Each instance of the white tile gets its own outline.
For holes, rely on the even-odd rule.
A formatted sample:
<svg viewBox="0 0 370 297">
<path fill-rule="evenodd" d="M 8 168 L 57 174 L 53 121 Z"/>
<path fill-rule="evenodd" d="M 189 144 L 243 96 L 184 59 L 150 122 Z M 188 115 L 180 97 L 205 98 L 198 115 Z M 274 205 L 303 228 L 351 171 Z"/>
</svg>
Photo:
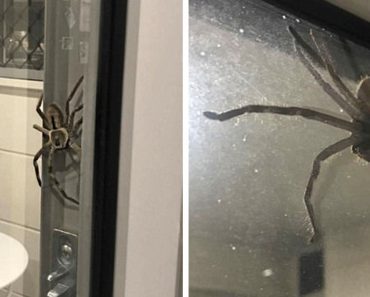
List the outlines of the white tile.
<svg viewBox="0 0 370 297">
<path fill-rule="evenodd" d="M 31 228 L 40 229 L 40 217 L 41 191 L 36 180 L 32 161 L 32 157 L 19 154 L 4 152 L 0 150 L 0 174 L 1 178 L 0 183 L 0 219 L 31 227 Z"/>
<path fill-rule="evenodd" d="M 22 277 L 12 284 L 12 290 L 15 293 L 32 297 L 39 297 L 39 286 L 40 272 L 39 268 L 40 264 L 39 258 L 40 250 L 40 233 L 36 231 L 28 229 L 4 222 L 0 221 L 0 232 L 7 234 L 11 236 L 20 242 L 24 245 L 29 255 L 29 263 L 27 268 L 25 272 Z"/>
<path fill-rule="evenodd" d="M 14 88 L 30 90 L 37 90 L 41 91 L 43 88 L 43 81 L 27 80 L 23 79 L 5 78 L 1 77 L 0 80 L 0 93 L 2 88 Z"/>
<path fill-rule="evenodd" d="M 5 150 L 34 155 L 40 148 L 42 143 L 42 138 L 41 133 L 33 129 L 33 124 L 37 124 L 41 125 L 41 120 L 36 111 L 36 107 L 38 100 L 37 96 L 42 92 L 30 92 L 28 93 L 35 97 L 27 97 L 27 93 L 20 95 L 20 93 L 10 91 L 8 92 L 2 92 L 0 88 L 0 109 L 1 113 L 0 122 L 0 148 Z"/>
<path fill-rule="evenodd" d="M 0 289 L 0 297 L 7 297 L 8 292 L 6 289 L 2 289 L 1 291 Z M 21 295 L 16 293 L 12 291 L 11 295 L 9 297 L 31 297 L 29 296 Z"/>
</svg>

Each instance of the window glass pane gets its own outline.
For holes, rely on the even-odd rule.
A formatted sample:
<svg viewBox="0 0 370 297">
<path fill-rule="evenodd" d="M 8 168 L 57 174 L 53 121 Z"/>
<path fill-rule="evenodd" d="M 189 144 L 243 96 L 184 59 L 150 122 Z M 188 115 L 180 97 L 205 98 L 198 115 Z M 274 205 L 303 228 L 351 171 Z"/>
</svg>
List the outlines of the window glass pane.
<svg viewBox="0 0 370 297">
<path fill-rule="evenodd" d="M 359 91 L 365 91 L 361 101 L 355 96 L 361 81 L 370 71 L 370 50 L 342 37 L 261 1 L 218 1 L 190 0 L 190 111 L 189 115 L 190 141 L 190 296 L 348 296 L 369 291 L 368 276 L 370 255 L 367 244 L 370 239 L 368 185 L 370 178 L 368 171 L 366 135 L 359 135 L 362 128 L 368 125 L 369 103 L 364 83 Z M 220 113 L 235 109 L 239 110 L 219 116 L 205 111 Z M 351 149 L 351 144 L 360 144 L 355 155 Z M 310 29 L 319 46 L 319 52 L 310 34 Z M 325 56 L 330 67 L 324 67 Z M 257 105 L 242 110 L 244 105 Z M 260 105 L 277 107 L 270 110 Z M 310 217 L 310 200 L 313 206 Z M 313 223 L 318 227 L 314 234 Z M 353 124 L 357 121 L 362 121 L 361 125 Z"/>
</svg>

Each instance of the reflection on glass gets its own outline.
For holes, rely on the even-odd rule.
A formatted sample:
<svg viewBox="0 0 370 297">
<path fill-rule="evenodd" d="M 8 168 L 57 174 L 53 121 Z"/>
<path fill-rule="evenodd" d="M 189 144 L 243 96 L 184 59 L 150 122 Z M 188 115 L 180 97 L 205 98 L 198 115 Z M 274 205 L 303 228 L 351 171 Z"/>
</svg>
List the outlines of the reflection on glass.
<svg viewBox="0 0 370 297">
<path fill-rule="evenodd" d="M 359 291 L 358 286 L 369 289 L 365 276 L 370 267 L 364 264 L 370 257 L 367 248 L 369 221 L 367 184 L 370 180 L 368 173 L 368 119 L 369 101 L 367 96 L 370 51 L 327 31 L 259 1 L 221 1 L 191 0 L 190 5 L 190 265 L 190 296 L 347 296 Z M 344 270 L 354 270 L 350 280 Z"/>
<path fill-rule="evenodd" d="M 0 47 L 2 54 L 0 61 L 0 66 L 6 68 L 26 69 L 43 70 L 44 42 L 44 13 L 45 5 L 43 0 L 35 0 L 31 1 L 19 0 L 2 0 L 0 3 Z"/>
</svg>

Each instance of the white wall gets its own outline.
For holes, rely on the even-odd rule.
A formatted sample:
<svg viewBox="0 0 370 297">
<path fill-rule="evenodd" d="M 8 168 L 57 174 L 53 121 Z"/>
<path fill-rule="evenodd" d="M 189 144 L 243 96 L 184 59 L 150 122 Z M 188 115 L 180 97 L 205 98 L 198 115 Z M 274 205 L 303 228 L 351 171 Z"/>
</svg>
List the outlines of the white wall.
<svg viewBox="0 0 370 297">
<path fill-rule="evenodd" d="M 123 104 L 123 115 L 121 149 L 119 203 L 116 268 L 114 296 L 137 297 L 176 297 L 177 285 L 178 259 L 181 224 L 182 180 L 182 0 L 129 0 L 129 14 Z"/>
<path fill-rule="evenodd" d="M 0 164 L 0 231 L 13 237 L 22 243 L 27 249 L 30 259 L 28 267 L 23 276 L 11 286 L 14 292 L 13 296 L 20 294 L 30 297 L 38 297 L 39 283 L 39 247 L 40 231 L 40 189 L 35 178 L 32 160 L 34 154 L 41 148 L 41 134 L 32 128 L 32 124 L 42 124 L 35 110 L 37 102 L 42 90 L 42 82 L 8 79 L 0 78 Z"/>
</svg>

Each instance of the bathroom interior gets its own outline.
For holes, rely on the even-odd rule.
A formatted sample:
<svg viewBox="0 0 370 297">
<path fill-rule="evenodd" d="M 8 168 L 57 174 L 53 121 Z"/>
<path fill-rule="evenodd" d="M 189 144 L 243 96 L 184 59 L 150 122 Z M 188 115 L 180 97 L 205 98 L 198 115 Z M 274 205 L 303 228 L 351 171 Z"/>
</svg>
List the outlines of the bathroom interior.
<svg viewBox="0 0 370 297">
<path fill-rule="evenodd" d="M 3 132 L 0 136 L 0 194 L 0 234 L 9 240 L 0 242 L 0 250 L 9 255 L 10 250 L 20 260 L 19 267 L 5 268 L 7 255 L 0 255 L 0 296 L 28 297 L 49 296 L 75 296 L 75 283 L 63 279 L 77 273 L 75 265 L 78 249 L 75 239 L 80 232 L 81 217 L 78 213 L 84 209 L 79 201 L 81 196 L 82 169 L 81 144 L 89 141 L 89 132 L 85 133 L 82 141 L 82 130 L 89 131 L 88 124 L 93 122 L 92 109 L 95 102 L 89 102 L 90 106 L 83 108 L 86 86 L 84 74 L 89 66 L 87 52 L 89 44 L 90 31 L 96 24 L 89 19 L 91 1 L 84 1 L 4 0 L 0 2 L 0 38 L 1 44 L 0 67 L 0 107 L 2 112 L 0 123 Z M 12 239 L 21 244 L 26 254 L 18 256 L 16 246 L 12 246 Z M 37 108 L 42 95 L 41 109 L 45 116 L 43 120 Z M 53 138 L 48 134 L 51 130 L 56 131 Z M 64 137 L 68 137 L 68 141 L 62 145 Z M 36 178 L 39 173 L 41 186 Z M 58 128 L 64 129 L 59 135 Z M 56 245 L 57 240 L 63 249 Z M 36 167 L 40 168 L 37 174 Z"/>
</svg>

